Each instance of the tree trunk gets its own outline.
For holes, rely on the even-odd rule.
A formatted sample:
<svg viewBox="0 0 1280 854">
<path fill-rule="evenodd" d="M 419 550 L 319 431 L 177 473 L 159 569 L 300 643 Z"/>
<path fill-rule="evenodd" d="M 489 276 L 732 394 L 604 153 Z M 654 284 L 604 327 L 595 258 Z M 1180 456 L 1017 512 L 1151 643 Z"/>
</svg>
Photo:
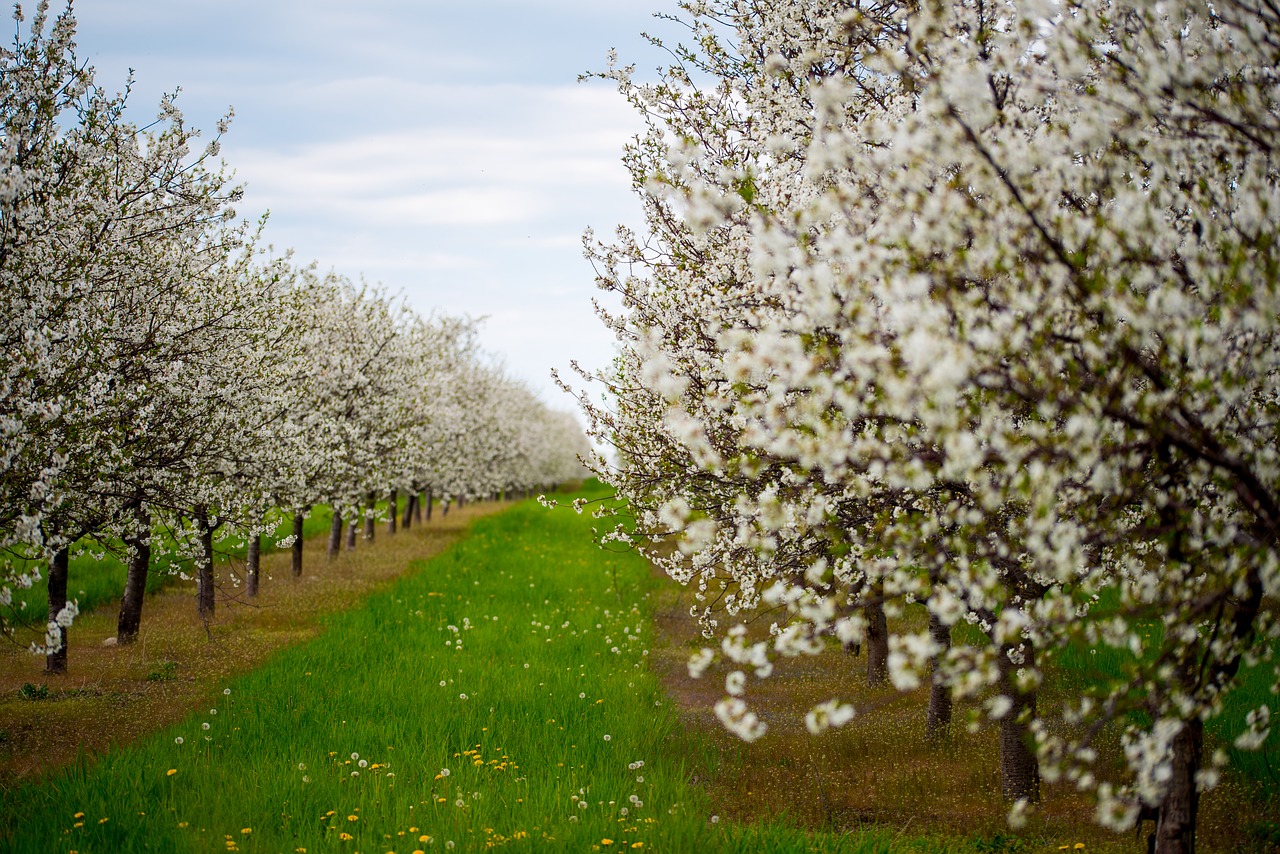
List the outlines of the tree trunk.
<svg viewBox="0 0 1280 854">
<path fill-rule="evenodd" d="M 327 550 L 327 557 L 331 560 L 335 558 L 340 549 L 342 537 L 343 524 L 341 512 L 335 507 L 333 511 L 332 521 Z"/>
<path fill-rule="evenodd" d="M 1002 796 L 1009 801 L 1026 800 L 1032 804 L 1040 801 L 1040 779 L 1037 760 L 1032 749 L 1032 739 L 1028 724 L 1036 709 L 1036 695 L 1034 691 L 1024 692 L 1018 688 L 1016 673 L 1022 666 L 1031 667 L 1034 663 L 1034 649 L 1028 640 L 1018 645 L 1002 646 L 998 660 L 1001 693 L 1012 701 L 1012 706 L 1000 721 L 1000 757 Z M 1011 653 L 1021 655 L 1022 663 L 1017 665 L 1010 657 Z"/>
<path fill-rule="evenodd" d="M 48 578 L 48 621 L 53 627 L 50 631 L 54 644 L 60 644 L 57 650 L 47 653 L 45 673 L 60 674 L 67 672 L 68 631 L 56 623 L 57 616 L 67 603 L 67 593 L 69 569 L 69 549 L 64 547 L 54 554 L 50 562 Z"/>
<path fill-rule="evenodd" d="M 197 559 L 197 595 L 198 613 L 203 620 L 211 618 L 215 610 L 213 566 L 213 528 L 210 524 L 206 508 L 199 508 L 195 513 L 196 530 L 199 548 Z"/>
<path fill-rule="evenodd" d="M 375 537 L 376 515 L 376 494 L 371 492 L 368 497 L 365 517 L 364 540 L 373 541 Z"/>
<path fill-rule="evenodd" d="M 139 505 L 134 510 L 135 520 L 138 526 L 137 536 L 123 538 L 129 550 L 126 581 L 117 622 L 117 643 L 122 645 L 132 643 L 136 640 L 139 630 L 151 554 L 151 515 Z"/>
<path fill-rule="evenodd" d="M 441 504 L 441 514 L 442 518 L 447 517 L 451 504 L 451 499 L 445 498 Z"/>
<path fill-rule="evenodd" d="M 422 506 L 423 502 L 419 494 L 415 494 L 414 507 L 415 520 L 419 525 L 423 524 L 423 511 Z"/>
<path fill-rule="evenodd" d="M 357 504 L 357 508 L 352 513 L 349 521 L 347 525 L 346 542 L 346 550 L 354 550 L 356 547 L 360 513 Z"/>
<path fill-rule="evenodd" d="M 255 531 L 251 531 L 248 536 L 246 552 L 246 563 L 245 580 L 246 592 L 249 597 L 256 597 L 259 591 L 260 569 L 260 535 Z"/>
<path fill-rule="evenodd" d="M 293 541 L 291 549 L 291 569 L 293 577 L 301 577 L 303 569 L 303 536 L 305 517 L 303 513 L 296 513 L 293 520 Z"/>
<path fill-rule="evenodd" d="M 1172 775 L 1168 789 L 1159 807 L 1155 837 L 1155 854 L 1194 854 L 1198 794 L 1195 777 L 1200 765 L 1203 743 L 1203 722 L 1196 717 L 1184 723 L 1183 728 L 1174 739 L 1172 746 L 1173 754 Z"/>
<path fill-rule="evenodd" d="M 432 487 L 428 487 L 425 492 L 425 517 L 427 522 L 430 522 L 432 518 L 433 491 Z"/>
<path fill-rule="evenodd" d="M 940 681 L 938 672 L 941 663 L 951 645 L 950 628 L 943 623 L 941 619 L 931 613 L 929 619 L 929 630 L 931 638 L 939 648 L 939 652 L 934 655 L 931 662 L 931 672 L 932 676 L 926 722 L 926 737 L 930 742 L 944 739 L 949 735 L 952 718 L 952 702 L 950 688 Z"/>
<path fill-rule="evenodd" d="M 401 522 L 401 527 L 406 530 L 410 529 L 413 518 L 413 505 L 418 501 L 417 493 L 411 491 L 406 496 L 406 501 Z"/>
<path fill-rule="evenodd" d="M 867 670 L 867 684 L 874 687 L 886 684 L 888 680 L 888 640 L 887 621 L 883 606 L 883 583 L 875 583 L 867 589 L 867 603 L 865 607 L 865 615 L 868 623 L 866 633 L 868 653 Z"/>
<path fill-rule="evenodd" d="M 398 490 L 392 489 L 389 494 L 388 503 L 388 534 L 395 534 L 397 529 L 398 499 Z"/>
</svg>

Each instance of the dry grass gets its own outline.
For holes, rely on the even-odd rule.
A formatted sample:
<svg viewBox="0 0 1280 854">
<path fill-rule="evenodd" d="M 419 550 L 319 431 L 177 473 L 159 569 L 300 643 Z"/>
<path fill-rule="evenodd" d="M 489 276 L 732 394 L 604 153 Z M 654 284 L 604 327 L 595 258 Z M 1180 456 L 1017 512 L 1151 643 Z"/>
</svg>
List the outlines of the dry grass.
<svg viewBox="0 0 1280 854">
<path fill-rule="evenodd" d="M 472 503 L 390 537 L 381 526 L 372 545 L 361 540 L 357 549 L 327 561 L 323 536 L 305 542 L 303 577 L 291 577 L 288 552 L 264 555 L 260 596 L 248 601 L 232 575 L 239 567 L 219 567 L 221 588 L 214 618 L 207 626 L 197 617 L 194 583 L 172 585 L 146 599 L 139 641 L 123 648 L 102 645 L 116 633 L 116 608 L 102 608 L 79 617 L 70 632 L 69 673 L 55 676 L 43 673 L 44 660 L 15 645 L 0 646 L 0 787 L 9 788 L 21 781 L 65 766 L 82 753 L 91 756 L 176 722 L 191 710 L 211 705 L 227 678 L 258 666 L 276 650 L 308 639 L 323 631 L 325 615 L 351 607 L 402 574 L 412 561 L 432 557 L 460 538 L 471 520 L 506 507 L 499 503 Z M 23 696 L 23 685 L 47 688 L 47 697 L 32 700 Z"/>
<path fill-rule="evenodd" d="M 872 825 L 897 829 L 905 836 L 934 836 L 973 840 L 981 850 L 1057 850 L 1060 846 L 1084 843 L 1088 851 L 1132 851 L 1145 849 L 1133 833 L 1118 836 L 1092 823 L 1093 803 L 1067 786 L 1045 786 L 1043 807 L 1013 841 L 1006 820 L 1007 805 L 1000 799 L 997 730 L 989 725 L 971 734 L 964 725 L 966 710 L 958 709 L 952 739 L 933 745 L 924 740 L 927 688 L 906 695 L 889 688 L 870 689 L 865 682 L 865 657 L 853 657 L 835 648 L 819 657 L 779 662 L 773 677 L 750 685 L 746 699 L 770 726 L 766 736 L 748 745 L 723 730 L 711 708 L 723 694 L 723 677 L 728 668 L 711 669 L 699 681 L 689 678 L 686 663 L 691 651 L 705 644 L 688 612 L 692 594 L 671 583 L 656 604 L 660 641 L 651 659 L 666 688 L 678 701 L 685 727 L 701 732 L 713 745 L 703 780 L 716 812 L 729 821 L 750 823 L 784 814 L 801 827 L 842 832 Z M 1255 850 L 1244 835 L 1249 820 L 1262 818 L 1230 780 L 1201 799 L 1199 841 L 1203 851 Z M 834 697 L 854 703 L 858 715 L 847 727 L 814 739 L 803 726 L 803 714 L 814 704 Z"/>
</svg>

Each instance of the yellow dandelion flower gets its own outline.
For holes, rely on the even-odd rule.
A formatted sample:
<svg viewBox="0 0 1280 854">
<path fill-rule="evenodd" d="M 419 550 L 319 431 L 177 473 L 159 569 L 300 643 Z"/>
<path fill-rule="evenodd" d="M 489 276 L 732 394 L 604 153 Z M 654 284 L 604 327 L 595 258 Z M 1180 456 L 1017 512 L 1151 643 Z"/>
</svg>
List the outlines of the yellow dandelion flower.
<svg viewBox="0 0 1280 854">
<path fill-rule="evenodd" d="M 358 821 L 359 817 L 355 815 L 350 815 L 346 818 L 349 822 L 353 822 Z"/>
<path fill-rule="evenodd" d="M 613 845 L 613 840 L 608 838 L 604 838 L 600 841 L 602 845 Z"/>
<path fill-rule="evenodd" d="M 633 849 L 638 849 L 644 847 L 644 843 L 642 841 L 638 841 L 629 846 Z"/>
<path fill-rule="evenodd" d="M 74 818 L 79 819 L 83 818 L 86 814 L 82 812 L 77 812 L 74 814 Z"/>
<path fill-rule="evenodd" d="M 189 826 L 189 823 L 185 821 L 182 821 L 178 823 L 178 827 L 181 828 L 185 828 Z"/>
<path fill-rule="evenodd" d="M 339 834 L 340 840 L 344 841 L 348 841 L 354 838 L 351 834 L 344 832 Z"/>
<path fill-rule="evenodd" d="M 252 833 L 252 829 L 247 827 L 246 828 L 242 828 L 240 832 L 241 832 L 242 835 L 247 835 Z"/>
<path fill-rule="evenodd" d="M 166 774 L 166 776 L 172 776 L 176 774 L 177 773 L 177 769 L 169 769 Z"/>
<path fill-rule="evenodd" d="M 99 819 L 98 823 L 101 825 L 109 821 L 109 818 L 105 817 L 100 819 Z"/>
<path fill-rule="evenodd" d="M 409 833 L 414 833 L 418 832 L 418 828 L 416 827 L 412 827 L 412 825 L 409 829 Z"/>
<path fill-rule="evenodd" d="M 75 828 L 83 827 L 84 823 L 83 821 L 76 821 L 74 825 Z"/>
</svg>

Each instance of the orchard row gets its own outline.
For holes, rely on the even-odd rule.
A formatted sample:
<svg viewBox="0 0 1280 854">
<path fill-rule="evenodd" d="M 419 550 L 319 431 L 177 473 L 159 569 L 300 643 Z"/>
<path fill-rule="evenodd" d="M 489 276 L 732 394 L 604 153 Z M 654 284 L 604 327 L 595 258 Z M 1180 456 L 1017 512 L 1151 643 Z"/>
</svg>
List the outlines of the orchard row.
<svg viewBox="0 0 1280 854">
<path fill-rule="evenodd" d="M 212 611 L 214 537 L 256 537 L 322 502 L 349 519 L 396 492 L 413 495 L 429 490 L 442 500 L 536 487 L 578 477 L 586 440 L 572 415 L 549 410 L 531 391 L 492 365 L 478 349 L 474 320 L 440 315 L 419 317 L 394 296 L 274 254 L 262 241 L 262 227 L 238 218 L 233 206 L 243 194 L 217 156 L 225 122 L 203 148 L 170 99 L 165 101 L 155 122 L 141 129 L 126 118 L 126 94 L 108 95 L 76 54 L 71 10 L 54 18 L 42 2 L 29 22 L 18 19 L 13 47 L 0 52 L 0 488 L 0 608 L 6 633 L 13 629 L 13 591 L 36 583 L 48 564 L 49 616 L 44 648 L 51 672 L 66 668 L 63 640 L 77 610 L 65 593 L 69 551 L 87 541 L 126 552 L 130 570 L 121 615 L 120 642 L 135 637 L 152 548 L 175 550 L 196 569 L 200 612 Z"/>
<path fill-rule="evenodd" d="M 1118 830 L 1152 818 L 1157 852 L 1193 850 L 1198 793 L 1216 784 L 1229 753 L 1206 744 L 1205 732 L 1245 670 L 1271 657 L 1280 628 L 1280 346 L 1280 46 L 1275 6 L 1246 2 L 846 2 L 842 0 L 685 1 L 693 48 L 668 46 L 677 60 L 653 83 L 616 64 L 605 72 L 649 124 L 626 153 L 648 229 L 593 246 L 602 288 L 621 294 L 626 310 L 604 317 L 623 349 L 616 371 L 597 376 L 618 402 L 607 410 L 582 397 L 596 435 L 615 442 L 619 457 L 595 465 L 639 517 L 642 533 L 610 535 L 654 548 L 654 560 L 697 590 L 707 636 L 723 633 L 722 619 L 768 612 L 769 638 L 732 630 L 690 667 L 721 657 L 731 669 L 717 713 L 743 739 L 759 738 L 766 726 L 748 704 L 753 684 L 773 672 L 773 657 L 818 654 L 830 639 L 867 650 L 869 681 L 932 686 L 929 736 L 945 737 L 953 702 L 964 701 L 1001 728 L 1001 778 L 1015 818 L 1040 798 L 1041 778 L 1066 781 L 1097 795 L 1099 821 Z M 1116 661 L 1080 693 L 1041 695 L 1059 657 L 1094 650 Z M 1223 749 L 1254 750 L 1268 739 L 1270 707 L 1260 701 Z M 850 720 L 852 708 L 836 696 L 806 718 L 815 733 Z M 1100 751 L 1117 742 L 1118 762 L 1099 761 Z"/>
</svg>

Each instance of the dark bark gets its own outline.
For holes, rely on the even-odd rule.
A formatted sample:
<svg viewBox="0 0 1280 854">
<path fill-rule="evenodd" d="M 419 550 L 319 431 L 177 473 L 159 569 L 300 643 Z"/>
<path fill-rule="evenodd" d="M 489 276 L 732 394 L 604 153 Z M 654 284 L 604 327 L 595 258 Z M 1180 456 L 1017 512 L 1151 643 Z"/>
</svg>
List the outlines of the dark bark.
<svg viewBox="0 0 1280 854">
<path fill-rule="evenodd" d="M 346 550 L 354 550 L 356 547 L 360 513 L 358 507 L 352 513 L 349 521 L 347 525 L 346 542 Z"/>
<path fill-rule="evenodd" d="M 423 510 L 422 506 L 423 502 L 421 498 L 418 494 L 415 494 L 414 503 L 414 510 L 415 520 L 419 525 L 423 524 Z"/>
<path fill-rule="evenodd" d="M 256 597 L 259 591 L 260 569 L 260 536 L 256 531 L 249 533 L 246 550 L 246 559 L 245 580 L 246 594 L 250 597 Z"/>
<path fill-rule="evenodd" d="M 48 620 L 54 627 L 50 632 L 61 645 L 57 650 L 47 653 L 45 672 L 51 674 L 67 673 L 68 647 L 68 633 L 66 629 L 56 624 L 56 617 L 67 603 L 67 593 L 69 569 L 69 550 L 64 548 L 54 554 L 50 562 L 48 577 Z"/>
<path fill-rule="evenodd" d="M 151 530 L 150 514 L 139 505 L 133 508 L 138 530 L 137 535 L 123 538 L 129 551 L 126 576 L 126 581 L 117 622 L 117 644 L 132 644 L 137 638 L 139 631 L 151 554 L 150 538 Z"/>
<path fill-rule="evenodd" d="M 389 492 L 388 503 L 388 534 L 395 534 L 397 529 L 398 499 L 398 491 L 393 489 Z"/>
<path fill-rule="evenodd" d="M 951 630 L 935 615 L 931 613 L 929 619 L 929 630 L 931 638 L 939 648 L 939 652 L 933 656 L 931 663 L 931 682 L 929 702 L 926 719 L 926 738 L 931 741 L 943 740 L 949 735 L 952 719 L 952 702 L 950 688 L 939 680 L 939 667 L 951 645 Z"/>
<path fill-rule="evenodd" d="M 1169 787 L 1159 807 L 1154 843 L 1155 854 L 1194 854 L 1198 795 L 1195 777 L 1200 767 L 1203 744 L 1203 722 L 1197 718 L 1185 722 L 1182 731 L 1173 739 L 1173 768 Z"/>
<path fill-rule="evenodd" d="M 416 492 L 409 492 L 406 497 L 406 501 L 401 522 L 401 527 L 406 530 L 410 529 L 413 518 L 413 506 L 418 500 Z"/>
<path fill-rule="evenodd" d="M 427 522 L 430 522 L 432 518 L 433 500 L 433 489 L 429 486 L 425 492 L 425 518 Z"/>
<path fill-rule="evenodd" d="M 881 686 L 888 682 L 888 638 L 887 621 L 883 606 L 883 585 L 878 583 L 869 587 L 865 609 L 867 624 L 866 636 L 868 653 L 867 670 L 867 681 L 869 686 Z"/>
<path fill-rule="evenodd" d="M 447 498 L 441 502 L 441 514 L 442 518 L 447 517 L 450 507 L 452 501 Z"/>
<path fill-rule="evenodd" d="M 1031 803 L 1040 802 L 1040 778 L 1037 760 L 1032 749 L 1032 738 L 1028 725 L 1036 710 L 1036 695 L 1034 691 L 1023 692 L 1018 687 L 1016 674 L 1020 668 L 1034 666 L 1034 649 L 1028 640 L 1018 645 L 1002 646 L 998 661 L 1001 693 L 1012 701 L 1012 706 L 1000 722 L 1000 758 L 1002 795 L 1006 800 L 1015 801 L 1024 799 Z M 1022 663 L 1017 665 L 1010 657 L 1011 653 L 1021 655 Z"/>
<path fill-rule="evenodd" d="M 303 569 L 303 537 L 305 517 L 303 513 L 297 513 L 293 520 L 293 541 L 291 549 L 291 569 L 293 577 L 301 577 Z"/>
<path fill-rule="evenodd" d="M 331 527 L 327 549 L 327 557 L 331 560 L 336 557 L 340 549 L 342 536 L 343 524 L 342 515 L 335 507 L 333 514 Z"/>
<path fill-rule="evenodd" d="M 198 614 L 205 619 L 211 618 L 215 610 L 213 566 L 213 527 L 209 521 L 207 510 L 201 507 L 195 514 L 196 532 L 199 550 L 197 556 L 197 596 Z"/>
<path fill-rule="evenodd" d="M 364 539 L 373 541 L 375 537 L 376 515 L 376 497 L 374 493 L 370 493 L 367 502 L 365 518 Z"/>
</svg>

